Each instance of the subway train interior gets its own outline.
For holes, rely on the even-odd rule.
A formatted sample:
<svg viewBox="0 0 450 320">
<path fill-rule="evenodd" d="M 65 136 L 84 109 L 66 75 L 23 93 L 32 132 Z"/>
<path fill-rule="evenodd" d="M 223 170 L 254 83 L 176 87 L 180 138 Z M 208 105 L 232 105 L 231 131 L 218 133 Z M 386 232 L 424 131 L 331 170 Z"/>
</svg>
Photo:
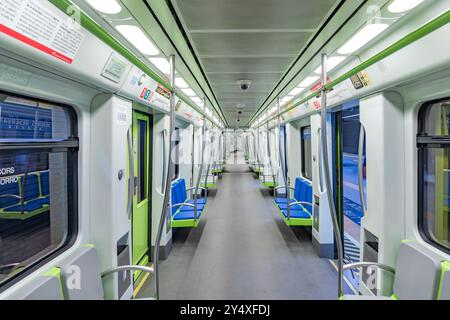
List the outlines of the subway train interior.
<svg viewBox="0 0 450 320">
<path fill-rule="evenodd" d="M 0 0 L 0 300 L 333 300 L 343 304 L 343 300 L 450 300 L 450 0 Z"/>
</svg>

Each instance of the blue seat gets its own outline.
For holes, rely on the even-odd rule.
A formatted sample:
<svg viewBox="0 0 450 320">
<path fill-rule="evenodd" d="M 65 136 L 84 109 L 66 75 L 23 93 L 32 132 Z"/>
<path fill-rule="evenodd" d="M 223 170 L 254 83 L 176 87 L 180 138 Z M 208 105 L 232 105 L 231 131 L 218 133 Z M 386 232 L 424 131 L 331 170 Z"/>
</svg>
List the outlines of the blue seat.
<svg viewBox="0 0 450 320">
<path fill-rule="evenodd" d="M 304 202 L 301 204 L 297 204 L 291 205 L 289 210 L 290 214 L 288 214 L 288 202 L 286 198 L 276 198 L 275 202 L 280 211 L 280 212 L 286 223 L 290 226 L 312 226 L 312 205 L 309 203 L 312 203 L 312 187 L 311 183 L 307 180 L 300 177 L 295 179 L 294 198 L 290 199 L 290 203 L 297 202 Z"/>
<path fill-rule="evenodd" d="M 292 218 L 305 219 L 309 219 L 310 217 L 310 215 L 306 212 L 303 210 L 291 210 L 290 213 L 290 217 Z M 281 210 L 284 216 L 285 217 L 287 218 L 288 217 L 288 213 L 287 210 Z"/>
<path fill-rule="evenodd" d="M 195 208 L 187 204 L 196 204 L 194 199 L 188 199 L 186 185 L 184 179 L 180 179 L 173 182 L 171 190 L 172 198 L 172 227 L 176 228 L 179 227 L 194 227 L 198 226 L 198 219 L 200 218 L 204 208 L 206 204 L 206 198 L 197 198 L 197 213 L 195 213 Z M 174 206 L 176 204 L 185 204 L 187 205 L 182 205 Z"/>
<path fill-rule="evenodd" d="M 21 177 L 21 181 L 23 184 L 23 193 L 24 201 L 30 201 L 36 199 L 40 197 L 39 182 L 39 178 L 37 174 L 28 174 L 26 175 Z"/>
</svg>

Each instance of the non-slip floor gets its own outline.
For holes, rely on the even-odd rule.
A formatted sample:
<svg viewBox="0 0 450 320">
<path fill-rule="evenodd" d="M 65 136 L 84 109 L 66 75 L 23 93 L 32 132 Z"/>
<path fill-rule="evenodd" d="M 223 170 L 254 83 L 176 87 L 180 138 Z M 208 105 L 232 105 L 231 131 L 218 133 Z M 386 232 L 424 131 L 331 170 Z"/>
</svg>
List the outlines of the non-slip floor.
<svg viewBox="0 0 450 320">
<path fill-rule="evenodd" d="M 248 170 L 248 166 L 227 164 L 226 171 L 219 182 L 217 191 L 210 195 L 205 213 L 198 228 L 177 230 L 173 236 L 173 249 L 167 260 L 160 262 L 160 299 L 322 299 L 336 299 L 337 291 L 337 275 L 329 261 L 318 257 L 311 244 L 311 234 L 302 228 L 288 228 L 278 214 L 268 190 L 264 189 L 259 181 Z M 138 296 L 150 296 L 154 292 L 151 279 L 144 286 Z"/>
</svg>

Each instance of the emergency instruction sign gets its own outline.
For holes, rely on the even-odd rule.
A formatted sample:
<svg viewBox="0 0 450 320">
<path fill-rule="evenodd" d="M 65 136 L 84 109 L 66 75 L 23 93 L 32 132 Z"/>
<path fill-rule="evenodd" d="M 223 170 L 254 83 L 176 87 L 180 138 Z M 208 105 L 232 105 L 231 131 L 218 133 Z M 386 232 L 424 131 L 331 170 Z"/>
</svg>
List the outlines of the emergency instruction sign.
<svg viewBox="0 0 450 320">
<path fill-rule="evenodd" d="M 0 0 L 0 33 L 5 34 L 56 58 L 70 64 L 72 63 L 79 49 L 84 37 L 81 27 L 68 16 L 61 12 L 58 14 L 46 8 L 41 1 L 21 0 Z"/>
</svg>

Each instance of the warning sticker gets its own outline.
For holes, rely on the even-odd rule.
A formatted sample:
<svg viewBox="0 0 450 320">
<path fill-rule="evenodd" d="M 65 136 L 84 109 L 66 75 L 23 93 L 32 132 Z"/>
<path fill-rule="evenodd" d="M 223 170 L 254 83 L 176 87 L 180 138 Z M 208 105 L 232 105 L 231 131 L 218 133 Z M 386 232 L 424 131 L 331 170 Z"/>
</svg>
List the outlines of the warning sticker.
<svg viewBox="0 0 450 320">
<path fill-rule="evenodd" d="M 357 90 L 370 85 L 371 83 L 371 81 L 366 71 L 362 71 L 352 76 L 350 79 L 355 89 Z"/>
<path fill-rule="evenodd" d="M 84 36 L 79 25 L 75 23 L 71 18 L 63 14 L 57 15 L 45 8 L 43 5 L 31 0 L 0 0 L 0 33 L 3 33 L 67 63 L 71 64 L 77 53 L 84 38 Z"/>
</svg>

